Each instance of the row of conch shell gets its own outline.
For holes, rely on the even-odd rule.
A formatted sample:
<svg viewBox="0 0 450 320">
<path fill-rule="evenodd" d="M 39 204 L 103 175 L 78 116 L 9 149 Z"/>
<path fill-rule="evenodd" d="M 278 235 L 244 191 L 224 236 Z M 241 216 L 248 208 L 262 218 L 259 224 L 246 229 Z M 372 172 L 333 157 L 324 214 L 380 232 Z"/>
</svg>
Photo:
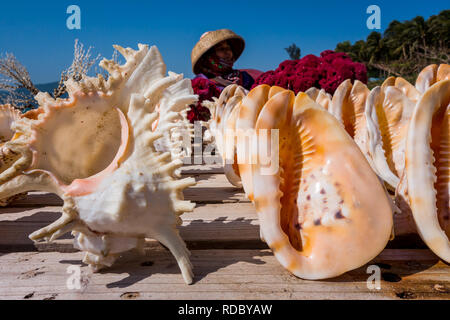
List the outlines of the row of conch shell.
<svg viewBox="0 0 450 320">
<path fill-rule="evenodd" d="M 237 85 L 227 86 L 213 106 L 213 116 L 210 126 L 213 130 L 219 152 L 225 160 L 236 160 L 225 164 L 224 169 L 230 182 L 237 187 L 242 185 L 248 198 L 254 203 L 261 221 L 260 237 L 267 242 L 283 265 L 297 275 L 308 279 L 334 276 L 351 269 L 382 249 L 388 238 L 388 229 L 393 227 L 391 213 L 404 211 L 413 227 L 432 250 L 445 261 L 449 262 L 449 200 L 448 125 L 449 65 L 429 65 L 419 74 L 415 87 L 401 77 L 386 79 L 382 86 L 370 90 L 362 82 L 346 80 L 337 89 L 333 96 L 313 87 L 294 99 L 291 91 L 278 87 L 259 86 L 243 96 Z M 330 217 L 329 210 L 337 209 L 337 217 L 342 218 L 342 208 L 333 206 L 323 194 L 331 194 L 345 205 L 347 212 L 350 205 L 336 195 L 343 196 L 341 191 L 319 188 L 322 184 L 330 186 L 331 173 L 321 182 L 300 179 L 311 170 L 315 179 L 326 165 L 335 162 L 334 173 L 340 178 L 338 185 L 344 185 L 355 203 L 368 203 L 373 199 L 380 199 L 375 212 L 366 207 L 358 220 L 363 226 L 359 230 L 366 230 L 368 221 L 372 221 L 379 210 L 386 227 L 378 226 L 373 230 L 381 235 L 371 251 L 361 254 L 362 248 L 352 249 L 355 254 L 347 263 L 336 264 L 336 256 L 331 255 L 335 267 L 318 266 L 325 261 L 319 259 L 319 253 L 340 252 L 331 245 L 341 243 L 340 237 L 350 241 L 351 237 L 330 235 L 334 221 Z M 280 171 L 277 176 L 256 174 L 262 166 L 254 163 L 259 153 L 248 154 L 254 147 L 257 139 L 240 139 L 249 136 L 248 130 L 254 130 L 256 138 L 260 128 L 279 130 L 280 138 L 279 157 Z M 299 138 L 294 138 L 294 133 L 285 128 L 292 119 L 296 105 L 314 105 L 305 109 L 305 115 L 297 120 L 302 124 L 292 129 L 308 128 L 307 133 L 301 133 Z M 335 160 L 332 146 L 350 144 L 348 137 L 354 142 L 352 152 L 342 152 L 341 162 Z M 366 185 L 353 189 L 366 174 L 372 178 L 365 178 Z M 385 187 L 397 192 L 394 204 Z M 323 153 L 321 162 L 314 157 L 316 147 Z M 322 114 L 314 118 L 317 123 L 307 125 L 312 113 Z M 361 152 L 365 160 L 356 165 L 356 160 Z M 320 170 L 309 167 L 320 162 L 323 166 Z M 378 176 L 379 183 L 373 182 L 373 189 L 368 181 Z M 317 265 L 304 257 L 316 256 Z M 298 139 L 289 147 L 283 147 L 291 139 Z M 327 137 L 323 132 L 333 132 L 336 138 Z M 264 112 L 266 105 L 284 105 L 284 107 L 267 106 L 270 111 Z M 323 201 L 322 207 L 318 206 L 319 201 L 311 202 L 315 198 Z M 329 141 L 322 145 L 310 141 Z M 222 139 L 230 135 L 234 135 L 234 139 Z M 327 121 L 331 114 L 336 121 Z M 312 239 L 320 239 L 317 246 Z M 257 126 L 258 120 L 265 125 Z M 422 164 L 415 164 L 421 158 Z M 420 122 L 413 126 L 412 121 Z M 263 141 L 271 140 L 266 136 Z M 360 153 L 354 149 L 355 144 Z"/>
<path fill-rule="evenodd" d="M 99 64 L 110 73 L 106 81 L 101 75 L 96 78 L 86 77 L 78 83 L 68 79 L 66 83 L 69 99 L 54 99 L 44 92 L 36 95 L 40 107 L 14 122 L 15 136 L 3 145 L 2 149 L 14 154 L 11 165 L 0 173 L 0 198 L 6 198 L 16 194 L 33 190 L 51 192 L 56 194 L 63 199 L 62 216 L 55 222 L 31 234 L 30 238 L 35 241 L 44 240 L 51 241 L 70 231 L 75 236 L 74 246 L 86 253 L 83 261 L 97 270 L 110 265 L 124 252 L 135 248 L 142 249 L 146 238 L 155 239 L 169 249 L 176 259 L 186 283 L 192 283 L 193 275 L 188 251 L 176 228 L 182 213 L 193 210 L 195 204 L 183 199 L 183 189 L 195 184 L 195 178 L 180 179 L 178 170 L 182 165 L 183 152 L 179 150 L 180 132 L 176 129 L 184 126 L 185 120 L 183 114 L 188 105 L 197 102 L 197 96 L 193 94 L 190 80 L 171 72 L 166 75 L 166 67 L 157 48 L 139 44 L 139 50 L 114 46 L 127 60 L 122 66 L 113 61 L 104 60 Z"/>
<path fill-rule="evenodd" d="M 334 277 L 363 265 L 379 254 L 390 240 L 393 223 L 393 216 L 391 204 L 382 184 L 355 142 L 336 118 L 316 101 L 321 101 L 331 108 L 331 97 L 323 91 L 300 93 L 295 97 L 292 91 L 275 86 L 259 85 L 243 97 L 238 86 L 234 85 L 225 88 L 215 105 L 211 126 L 219 151 L 226 154 L 225 158 L 238 159 L 234 164 L 235 170 L 247 196 L 254 203 L 260 223 L 260 235 L 272 250 L 279 262 L 296 276 L 307 279 L 318 279 Z M 229 135 L 234 134 L 236 140 L 226 139 L 233 148 L 228 149 L 217 138 L 224 134 L 226 127 Z M 267 158 L 268 150 L 272 156 L 269 162 L 259 160 Z M 279 141 L 279 146 L 271 145 Z"/>
</svg>

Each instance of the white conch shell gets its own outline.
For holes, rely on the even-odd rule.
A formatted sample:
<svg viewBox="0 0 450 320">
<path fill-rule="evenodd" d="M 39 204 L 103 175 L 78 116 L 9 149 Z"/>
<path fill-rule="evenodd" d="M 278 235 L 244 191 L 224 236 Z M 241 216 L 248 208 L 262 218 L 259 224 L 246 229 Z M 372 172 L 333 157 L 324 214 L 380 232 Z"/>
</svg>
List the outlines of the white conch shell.
<svg viewBox="0 0 450 320">
<path fill-rule="evenodd" d="M 11 167 L 0 174 L 0 197 L 5 197 L 29 190 L 38 190 L 56 193 L 64 200 L 63 213 L 60 219 L 30 235 L 31 240 L 46 239 L 50 241 L 72 230 L 75 235 L 75 247 L 87 252 L 84 260 L 96 270 L 111 265 L 121 252 L 141 247 L 146 237 L 154 238 L 162 243 L 175 255 L 186 283 L 192 283 L 192 272 L 187 250 L 176 229 L 176 224 L 181 222 L 179 216 L 186 211 L 192 211 L 195 205 L 183 199 L 183 189 L 196 183 L 193 178 L 178 180 L 175 171 L 183 165 L 180 159 L 171 160 L 172 156 L 169 152 L 163 153 L 155 151 L 154 142 L 164 136 L 164 132 L 178 115 L 170 110 L 183 109 L 182 104 L 194 101 L 189 81 L 184 81 L 180 75 L 170 73 L 165 77 L 166 67 L 157 48 L 139 45 L 139 51 L 115 47 L 127 60 L 123 66 L 111 61 L 103 60 L 100 65 L 110 73 L 108 80 L 86 77 L 79 83 L 70 80 L 66 82 L 69 98 L 53 100 L 48 94 L 39 93 L 36 97 L 41 107 L 27 118 L 16 121 L 15 128 L 19 134 L 4 146 L 20 155 Z M 152 133 L 152 125 L 159 119 L 161 126 Z M 170 112 L 159 117 L 157 106 Z"/>
<path fill-rule="evenodd" d="M 210 123 L 210 129 L 217 147 L 218 151 L 222 158 L 224 168 L 224 172 L 229 182 L 235 186 L 241 188 L 242 186 L 240 175 L 237 163 L 236 137 L 236 123 L 239 117 L 240 103 L 242 99 L 246 96 L 247 92 L 244 88 L 235 84 L 233 84 L 224 88 L 219 97 L 215 102 L 211 112 L 212 116 L 212 119 Z"/>
<path fill-rule="evenodd" d="M 337 276 L 345 272 L 362 266 L 380 253 L 390 238 L 393 222 L 391 207 L 381 182 L 373 171 L 355 143 L 336 119 L 304 93 L 299 93 L 296 97 L 290 90 L 280 90 L 272 96 L 261 99 L 264 104 L 258 116 L 255 128 L 258 136 L 262 134 L 262 130 L 269 130 L 266 134 L 271 137 L 271 129 L 279 129 L 279 167 L 274 174 L 268 174 L 262 171 L 268 167 L 258 162 L 252 167 L 254 203 L 264 238 L 280 263 L 298 277 L 309 279 L 319 279 Z M 248 98 L 256 90 L 267 92 L 266 88 L 261 89 L 257 87 L 249 93 Z M 276 149 L 269 145 L 268 149 L 277 154 Z M 241 108 L 246 102 L 244 98 Z"/>
<path fill-rule="evenodd" d="M 442 80 L 429 87 L 415 107 L 409 126 L 406 145 L 406 168 L 408 199 L 418 231 L 421 237 L 431 250 L 446 262 L 450 262 L 450 209 L 449 205 L 450 189 L 450 176 L 449 172 L 450 164 L 450 135 L 449 131 L 450 125 L 450 80 Z"/>
<path fill-rule="evenodd" d="M 162 96 L 161 101 L 157 109 L 159 114 L 158 119 L 154 125 L 153 130 L 159 129 L 163 133 L 163 137 L 155 141 L 155 147 L 157 151 L 164 152 L 171 152 L 172 160 L 181 159 L 191 156 L 191 140 L 193 136 L 193 127 L 187 118 L 187 112 L 190 104 L 194 104 L 198 98 L 194 93 L 189 79 L 182 79 L 182 75 L 177 75 L 180 80 L 165 90 Z"/>
</svg>

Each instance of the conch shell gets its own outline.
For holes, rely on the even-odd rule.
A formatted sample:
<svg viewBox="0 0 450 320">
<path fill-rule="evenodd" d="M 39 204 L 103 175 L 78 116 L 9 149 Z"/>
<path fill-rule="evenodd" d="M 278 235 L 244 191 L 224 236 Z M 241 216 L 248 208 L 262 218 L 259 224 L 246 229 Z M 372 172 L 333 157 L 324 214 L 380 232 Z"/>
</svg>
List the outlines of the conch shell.
<svg viewBox="0 0 450 320">
<path fill-rule="evenodd" d="M 422 94 L 426 92 L 434 83 L 444 80 L 450 79 L 450 65 L 446 64 L 441 64 L 439 65 L 433 64 L 426 67 L 420 72 L 418 76 L 415 84 L 415 88 Z"/>
<path fill-rule="evenodd" d="M 15 122 L 21 118 L 21 112 L 9 105 L 0 105 L 0 173 L 4 171 L 12 165 L 17 158 L 18 155 L 15 154 L 8 149 L 3 147 L 5 143 L 13 138 L 15 131 L 13 128 Z M 7 198 L 0 199 L 0 206 L 6 206 L 13 201 L 23 197 L 27 194 L 25 193 L 21 193 Z"/>
<path fill-rule="evenodd" d="M 404 164 L 406 136 L 408 126 L 415 104 L 404 91 L 396 86 L 383 86 L 373 88 L 367 98 L 365 110 L 365 117 L 367 122 L 368 144 L 367 144 L 370 157 L 373 161 L 373 165 L 374 169 L 378 174 L 387 184 L 391 189 L 395 190 L 399 184 L 399 180 L 404 170 Z M 415 91 L 415 88 L 411 86 Z"/>
<path fill-rule="evenodd" d="M 368 161 L 372 168 L 374 168 L 373 162 L 368 149 L 368 137 L 366 119 L 365 113 L 366 101 L 370 91 L 365 84 L 357 80 L 356 79 L 353 85 L 350 80 L 345 80 L 337 88 L 332 98 L 330 112 L 332 114 L 339 120 L 347 132 L 354 140 Z"/>
<path fill-rule="evenodd" d="M 241 179 L 237 163 L 236 137 L 235 132 L 240 110 L 240 101 L 246 96 L 247 92 L 244 88 L 235 84 L 233 84 L 224 88 L 219 97 L 215 102 L 211 110 L 212 117 L 209 124 L 210 130 L 219 153 L 221 155 L 225 174 L 229 182 L 233 185 L 240 188 L 242 187 Z"/>
<path fill-rule="evenodd" d="M 432 251 L 446 262 L 450 263 L 450 209 L 449 205 L 450 189 L 450 80 L 440 80 L 427 89 L 415 107 L 409 126 L 406 144 L 406 166 L 407 194 L 414 219 L 420 236 Z"/>
<path fill-rule="evenodd" d="M 324 89 L 320 89 L 320 90 L 314 87 L 312 87 L 305 91 L 305 92 L 311 99 L 319 104 L 327 110 L 330 110 L 331 108 L 332 96 L 325 91 Z"/>
<path fill-rule="evenodd" d="M 253 89 L 241 102 L 241 114 L 244 106 L 253 112 L 247 119 L 255 119 L 254 127 L 257 138 L 257 149 L 252 149 L 252 157 L 258 160 L 251 168 L 253 201 L 259 218 L 262 235 L 280 263 L 295 275 L 307 279 L 320 279 L 334 277 L 361 266 L 371 260 L 381 252 L 389 240 L 393 224 L 392 210 L 382 184 L 353 140 L 347 133 L 338 120 L 304 93 L 300 93 L 295 97 L 292 91 L 263 85 Z M 259 160 L 267 156 L 266 151 L 271 155 L 270 165 Z M 279 148 L 273 145 L 273 141 L 279 141 Z M 241 170 L 245 189 L 246 181 Z"/>
<path fill-rule="evenodd" d="M 161 153 L 155 150 L 154 142 L 164 137 L 164 132 L 171 132 L 170 120 L 174 128 L 183 104 L 196 101 L 189 80 L 183 80 L 181 75 L 170 73 L 166 76 L 166 67 L 157 48 L 139 44 L 139 50 L 114 46 L 126 59 L 125 65 L 119 65 L 113 61 L 104 60 L 99 64 L 109 72 L 109 79 L 85 77 L 79 84 L 70 80 L 66 82 L 69 98 L 53 100 L 48 94 L 40 93 L 36 96 L 40 106 L 33 116 L 15 121 L 16 136 L 4 146 L 19 155 L 12 166 L 0 174 L 0 198 L 31 190 L 53 192 L 64 200 L 62 215 L 57 221 L 31 234 L 30 238 L 36 241 L 42 239 L 51 241 L 71 230 L 75 236 L 74 246 L 86 252 L 84 260 L 96 270 L 111 265 L 122 252 L 135 248 L 142 248 L 145 238 L 154 238 L 167 247 L 176 258 L 186 283 L 192 283 L 192 267 L 189 261 L 189 253 L 176 228 L 181 213 L 193 210 L 195 204 L 183 199 L 183 189 L 196 183 L 193 178 L 177 179 L 175 171 L 182 166 L 181 158 L 174 159 L 170 152 Z M 160 123 L 152 133 L 152 126 L 158 119 Z M 160 115 L 156 109 L 167 110 L 167 114 Z"/>
</svg>

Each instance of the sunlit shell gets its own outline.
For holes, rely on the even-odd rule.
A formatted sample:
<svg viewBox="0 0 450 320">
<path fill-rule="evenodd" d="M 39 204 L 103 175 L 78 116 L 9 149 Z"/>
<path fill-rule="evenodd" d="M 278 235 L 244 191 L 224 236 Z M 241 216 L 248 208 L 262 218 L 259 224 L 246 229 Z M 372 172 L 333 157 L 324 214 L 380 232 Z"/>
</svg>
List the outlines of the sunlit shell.
<svg viewBox="0 0 450 320">
<path fill-rule="evenodd" d="M 323 89 L 321 89 L 318 94 L 315 100 L 315 101 L 327 110 L 330 110 L 332 101 L 332 96 Z"/>
<path fill-rule="evenodd" d="M 415 107 L 409 127 L 406 146 L 406 165 L 407 189 L 409 202 L 418 231 L 423 240 L 434 253 L 447 262 L 450 262 L 450 209 L 449 205 L 450 187 L 450 80 L 441 80 L 428 88 Z"/>
<path fill-rule="evenodd" d="M 343 126 L 347 132 L 354 140 L 372 167 L 374 167 L 368 148 L 368 137 L 365 110 L 366 101 L 370 91 L 365 84 L 357 80 L 356 79 L 353 85 L 350 80 L 346 80 L 339 85 L 332 98 L 331 105 L 329 110 L 339 121 Z"/>
<path fill-rule="evenodd" d="M 415 86 L 418 91 L 422 94 L 426 92 L 428 88 L 432 86 L 435 83 L 443 80 L 450 79 L 450 66 L 446 64 L 441 64 L 439 65 L 433 64 L 424 68 L 419 74 L 417 78 Z"/>
<path fill-rule="evenodd" d="M 399 182 L 399 177 L 402 175 L 404 167 L 404 158 L 407 129 L 415 104 L 403 91 L 395 86 L 385 86 L 372 89 L 367 99 L 365 113 L 367 122 L 368 142 L 368 151 L 373 161 L 374 167 L 379 176 L 389 185 L 391 189 L 395 189 Z"/>
<path fill-rule="evenodd" d="M 174 255 L 187 283 L 192 283 L 192 270 L 189 260 L 189 253 L 176 228 L 181 213 L 193 210 L 194 204 L 183 200 L 183 189 L 196 183 L 193 178 L 178 180 L 174 171 L 182 166 L 181 158 L 173 160 L 169 152 L 162 153 L 155 151 L 154 142 L 163 137 L 171 119 L 177 118 L 176 112 L 165 114 L 161 118 L 156 108 L 174 110 L 172 104 L 192 103 L 193 99 L 190 81 L 184 81 L 180 75 L 170 73 L 166 76 L 166 67 L 157 48 L 139 45 L 139 51 L 115 47 L 126 59 L 124 66 L 111 61 L 103 60 L 100 65 L 109 72 L 109 79 L 85 77 L 79 84 L 70 80 L 66 82 L 69 98 L 55 100 L 47 94 L 39 93 L 36 97 L 41 107 L 31 115 L 15 122 L 17 137 L 6 143 L 5 147 L 20 155 L 13 166 L 0 174 L 0 198 L 31 190 L 52 192 L 60 196 L 64 201 L 62 216 L 52 224 L 31 234 L 30 238 L 36 241 L 42 239 L 51 241 L 72 230 L 75 236 L 74 245 L 86 253 L 84 260 L 96 270 L 111 265 L 122 252 L 135 248 L 142 248 L 145 238 L 153 238 L 165 245 Z M 152 126 L 158 120 L 166 125 L 159 125 L 153 133 Z"/>
<path fill-rule="evenodd" d="M 269 137 L 258 141 L 258 148 L 253 156 L 259 160 L 252 167 L 254 203 L 259 218 L 263 237 L 281 264 L 297 276 L 306 279 L 319 279 L 333 277 L 361 266 L 368 262 L 381 252 L 390 238 L 393 222 L 390 204 L 382 185 L 356 144 L 344 129 L 337 119 L 312 100 L 304 93 L 299 93 L 296 98 L 290 90 L 280 90 L 272 95 L 263 95 L 268 92 L 267 87 L 255 87 L 243 101 L 241 107 L 251 102 L 244 101 L 255 91 L 259 93 L 253 97 L 261 104 L 255 127 L 258 138 Z M 260 147 L 270 141 L 268 148 L 272 156 L 270 166 L 263 165 L 260 160 L 264 153 Z M 272 144 L 279 140 L 279 148 Z"/>
<path fill-rule="evenodd" d="M 212 111 L 212 118 L 209 127 L 214 138 L 215 143 L 219 153 L 222 158 L 224 168 L 224 172 L 229 182 L 233 185 L 240 188 L 242 185 L 239 170 L 237 163 L 236 144 L 236 134 L 235 136 L 236 122 L 239 115 L 240 103 L 247 93 L 247 92 L 243 87 L 233 84 L 224 88 L 219 97 L 215 102 Z"/>
<path fill-rule="evenodd" d="M 242 180 L 242 184 L 247 197 L 251 200 L 253 200 L 253 181 L 252 164 L 255 163 L 255 159 L 251 159 L 252 155 L 250 151 L 254 142 L 254 131 L 257 119 L 262 108 L 269 98 L 277 93 L 286 90 L 277 86 L 259 85 L 250 91 L 243 99 L 240 105 L 240 110 L 238 119 L 236 124 L 237 146 L 237 156 L 239 172 Z"/>
</svg>

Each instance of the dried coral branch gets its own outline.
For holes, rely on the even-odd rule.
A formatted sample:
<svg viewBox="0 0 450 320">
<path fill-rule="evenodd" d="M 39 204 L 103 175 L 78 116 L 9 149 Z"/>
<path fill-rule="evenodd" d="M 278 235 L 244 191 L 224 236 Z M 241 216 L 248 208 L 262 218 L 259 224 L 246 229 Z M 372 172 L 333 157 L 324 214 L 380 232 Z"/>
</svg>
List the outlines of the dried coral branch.
<svg viewBox="0 0 450 320">
<path fill-rule="evenodd" d="M 38 93 L 39 91 L 32 82 L 27 70 L 16 58 L 13 54 L 6 53 L 5 56 L 0 58 L 0 91 L 3 91 L 0 98 L 2 98 L 2 103 L 7 103 L 20 110 L 32 107 L 35 105 L 34 95 Z"/>
<path fill-rule="evenodd" d="M 92 47 L 89 47 L 86 52 L 83 44 L 79 42 L 79 40 L 75 38 L 74 51 L 74 57 L 71 65 L 68 69 L 64 70 L 61 74 L 60 79 L 58 86 L 54 91 L 54 97 L 57 98 L 61 96 L 66 92 L 66 88 L 64 82 L 70 78 L 78 82 L 85 76 L 93 65 L 97 63 L 101 56 L 100 54 L 93 58 L 91 51 Z"/>
<path fill-rule="evenodd" d="M 1 75 L 16 88 L 24 88 L 31 92 L 35 96 L 39 91 L 34 85 L 31 79 L 27 70 L 16 58 L 13 54 L 6 53 L 5 57 L 0 59 L 0 75 Z M 2 81 L 0 83 L 0 88 L 5 88 L 1 85 L 6 82 Z M 6 84 L 6 89 L 11 85 Z"/>
</svg>

